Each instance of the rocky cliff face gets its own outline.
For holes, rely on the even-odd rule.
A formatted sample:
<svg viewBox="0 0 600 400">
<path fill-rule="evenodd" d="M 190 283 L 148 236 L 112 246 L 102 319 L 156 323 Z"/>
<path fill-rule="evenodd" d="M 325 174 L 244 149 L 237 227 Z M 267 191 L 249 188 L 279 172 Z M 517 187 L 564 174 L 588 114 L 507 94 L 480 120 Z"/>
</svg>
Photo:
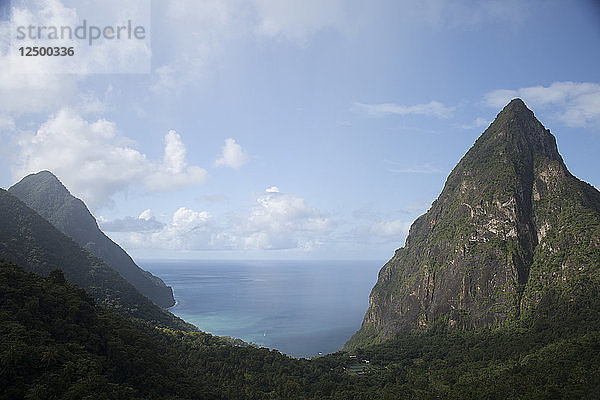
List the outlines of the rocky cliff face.
<svg viewBox="0 0 600 400">
<path fill-rule="evenodd" d="M 72 238 L 81 246 L 104 260 L 117 271 L 139 291 L 161 307 L 169 307 L 175 304 L 171 287 L 166 286 L 161 279 L 138 267 L 127 253 L 100 230 L 95 219 L 81 200 L 73 196 L 51 172 L 43 171 L 36 174 L 28 175 L 9 189 L 10 193 L 18 198 L 47 220 L 59 230 Z"/>
<path fill-rule="evenodd" d="M 515 99 L 508 104 L 479 138 L 450 174 L 440 195 L 428 211 L 412 223 L 405 247 L 399 249 L 380 271 L 378 280 L 370 295 L 369 306 L 361 328 L 348 343 L 347 347 L 379 342 L 404 331 L 428 329 L 436 322 L 457 328 L 485 326 L 516 318 L 535 309 L 536 305 L 551 293 L 558 294 L 565 301 L 578 290 L 582 280 L 598 285 L 600 281 L 600 192 L 570 174 L 558 152 L 554 136 L 540 123 L 520 99 Z"/>
</svg>

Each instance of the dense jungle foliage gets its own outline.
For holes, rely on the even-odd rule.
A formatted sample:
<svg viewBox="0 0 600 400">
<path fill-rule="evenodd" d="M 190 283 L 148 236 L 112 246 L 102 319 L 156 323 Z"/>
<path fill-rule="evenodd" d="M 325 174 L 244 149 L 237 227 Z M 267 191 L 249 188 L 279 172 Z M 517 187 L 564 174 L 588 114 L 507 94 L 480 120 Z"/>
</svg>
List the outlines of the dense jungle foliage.
<svg viewBox="0 0 600 400">
<path fill-rule="evenodd" d="M 52 271 L 48 277 L 26 272 L 16 265 L 1 262 L 0 270 L 0 399 L 273 399 L 405 399 L 592 398 L 600 392 L 600 302 L 597 288 L 582 281 L 583 290 L 576 302 L 569 304 L 552 303 L 551 298 L 535 313 L 514 324 L 478 330 L 446 331 L 443 322 L 426 333 L 401 335 L 394 339 L 350 353 L 341 352 L 310 360 L 290 358 L 276 351 L 245 345 L 199 332 L 186 332 L 156 327 L 145 321 L 123 316 L 97 304 L 85 291 L 68 282 L 60 270 Z"/>
</svg>

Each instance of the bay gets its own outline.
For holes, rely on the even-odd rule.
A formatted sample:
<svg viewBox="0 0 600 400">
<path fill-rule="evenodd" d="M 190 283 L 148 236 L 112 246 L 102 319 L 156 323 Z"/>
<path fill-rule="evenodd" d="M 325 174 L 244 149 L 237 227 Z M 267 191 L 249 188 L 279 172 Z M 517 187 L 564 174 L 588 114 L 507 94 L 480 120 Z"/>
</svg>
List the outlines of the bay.
<svg viewBox="0 0 600 400">
<path fill-rule="evenodd" d="M 359 329 L 368 304 L 368 296 L 377 279 L 377 274 L 383 263 L 379 261 L 289 261 L 165 260 L 141 260 L 138 265 L 163 279 L 167 285 L 172 286 L 177 304 L 168 310 L 202 330 L 215 335 L 234 337 L 282 352 L 293 357 L 309 357 L 338 351 L 354 332 Z"/>
</svg>

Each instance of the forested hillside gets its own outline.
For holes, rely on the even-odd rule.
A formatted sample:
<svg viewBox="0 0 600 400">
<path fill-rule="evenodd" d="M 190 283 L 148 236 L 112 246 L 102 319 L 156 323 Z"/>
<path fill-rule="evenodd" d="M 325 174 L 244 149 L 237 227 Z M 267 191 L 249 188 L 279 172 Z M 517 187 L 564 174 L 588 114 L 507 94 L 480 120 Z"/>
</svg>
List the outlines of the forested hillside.
<svg viewBox="0 0 600 400">
<path fill-rule="evenodd" d="M 48 277 L 26 272 L 20 267 L 0 262 L 0 399 L 73 399 L 92 398 L 115 399 L 416 399 L 500 399 L 595 398 L 600 389 L 600 328 L 599 319 L 600 302 L 597 289 L 591 288 L 559 314 L 541 311 L 530 319 L 510 326 L 467 331 L 448 331 L 442 324 L 424 334 L 405 334 L 379 345 L 348 353 L 337 353 L 313 360 L 293 359 L 267 349 L 234 346 L 231 341 L 198 332 L 189 333 L 157 328 L 146 322 L 125 317 L 96 304 L 84 291 L 66 281 L 60 271 L 51 271 Z"/>
<path fill-rule="evenodd" d="M 102 260 L 83 249 L 74 241 L 62 233 L 38 214 L 5 190 L 0 189 L 0 258 L 22 265 L 28 270 L 46 275 L 55 269 L 61 269 L 69 280 L 78 284 L 90 294 L 98 303 L 111 308 L 118 312 L 163 326 L 186 330 L 196 330 L 193 326 L 176 317 L 153 303 L 145 296 L 141 294 L 114 269 Z"/>
<path fill-rule="evenodd" d="M 7 190 L 47 220 L 60 231 L 69 236 L 82 247 L 102 259 L 117 271 L 140 292 L 150 298 L 153 302 L 162 307 L 169 307 L 175 304 L 171 288 L 166 286 L 161 279 L 138 267 L 129 255 L 100 230 L 95 219 L 83 201 L 73 196 L 61 182 L 50 171 L 42 171 L 35 174 L 30 174 Z"/>
</svg>

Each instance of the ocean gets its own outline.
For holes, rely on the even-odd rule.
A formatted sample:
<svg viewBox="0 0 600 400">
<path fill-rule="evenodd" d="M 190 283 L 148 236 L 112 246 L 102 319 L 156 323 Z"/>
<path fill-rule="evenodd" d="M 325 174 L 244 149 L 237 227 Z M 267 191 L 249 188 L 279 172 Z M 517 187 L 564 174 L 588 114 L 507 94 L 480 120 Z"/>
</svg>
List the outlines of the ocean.
<svg viewBox="0 0 600 400">
<path fill-rule="evenodd" d="M 359 329 L 365 312 L 368 307 L 368 296 L 377 279 L 377 274 L 384 262 L 377 261 L 243 261 L 141 260 L 138 265 L 163 279 L 167 285 L 172 286 L 177 304 L 168 310 L 204 331 L 215 335 L 234 337 L 279 351 L 293 357 L 310 357 L 338 351 L 354 332 Z"/>
</svg>

